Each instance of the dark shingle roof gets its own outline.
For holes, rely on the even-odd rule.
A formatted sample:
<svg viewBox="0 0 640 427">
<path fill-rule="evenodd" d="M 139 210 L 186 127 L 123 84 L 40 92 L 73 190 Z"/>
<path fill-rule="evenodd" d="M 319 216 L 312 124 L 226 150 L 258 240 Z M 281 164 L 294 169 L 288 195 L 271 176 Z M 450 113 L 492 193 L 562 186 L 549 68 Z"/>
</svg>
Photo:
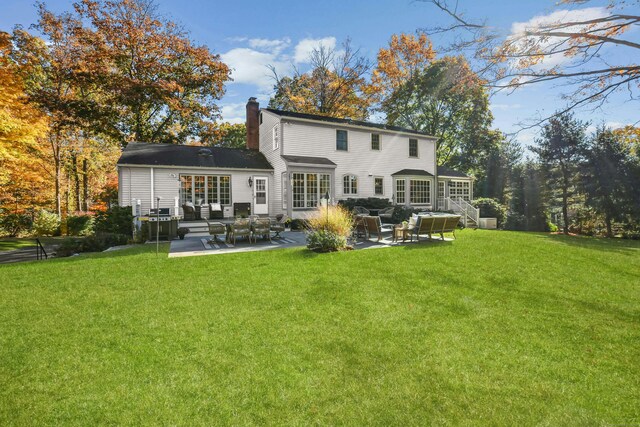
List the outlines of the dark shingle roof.
<svg viewBox="0 0 640 427">
<path fill-rule="evenodd" d="M 390 175 L 395 176 L 434 176 L 434 175 L 424 170 L 414 169 L 404 169 L 399 171 L 392 174 Z"/>
<path fill-rule="evenodd" d="M 262 153 L 255 150 L 218 147 L 191 146 L 171 144 L 130 143 L 123 151 L 118 161 L 119 165 L 179 166 L 192 167 L 246 169 L 259 169 L 272 170 L 273 168 Z"/>
<path fill-rule="evenodd" d="M 428 134 L 410 129 L 401 127 L 369 122 L 349 119 L 345 119 L 309 114 L 286 111 L 269 108 L 266 108 L 265 110 L 283 117 L 287 117 L 296 118 L 334 123 L 346 124 L 372 128 L 376 128 L 384 130 L 402 132 L 434 138 L 436 138 Z"/>
<path fill-rule="evenodd" d="M 467 178 L 471 178 L 471 177 L 463 173 L 447 167 L 443 166 L 439 166 L 437 167 L 438 175 L 440 176 L 455 177 Z"/>
<path fill-rule="evenodd" d="M 295 163 L 313 164 L 322 165 L 336 166 L 336 164 L 329 159 L 320 157 L 301 156 L 285 155 L 280 156 L 288 162 Z"/>
</svg>

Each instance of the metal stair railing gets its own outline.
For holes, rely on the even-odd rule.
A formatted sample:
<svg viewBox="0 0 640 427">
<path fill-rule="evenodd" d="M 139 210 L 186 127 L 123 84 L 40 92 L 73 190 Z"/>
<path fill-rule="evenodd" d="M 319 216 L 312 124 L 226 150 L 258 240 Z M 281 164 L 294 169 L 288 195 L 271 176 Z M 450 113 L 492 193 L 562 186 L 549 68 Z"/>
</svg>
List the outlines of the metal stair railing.
<svg viewBox="0 0 640 427">
<path fill-rule="evenodd" d="M 40 238 L 36 238 L 36 256 L 37 260 L 46 259 L 48 259 L 48 255 L 44 247 L 41 243 L 39 239 Z"/>
</svg>

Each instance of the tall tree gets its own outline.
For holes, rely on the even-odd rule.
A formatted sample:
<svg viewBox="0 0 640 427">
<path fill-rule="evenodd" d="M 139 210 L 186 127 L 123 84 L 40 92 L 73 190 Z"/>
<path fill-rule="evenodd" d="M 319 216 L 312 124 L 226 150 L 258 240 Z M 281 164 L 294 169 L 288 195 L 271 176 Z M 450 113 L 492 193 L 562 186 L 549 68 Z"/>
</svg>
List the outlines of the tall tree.
<svg viewBox="0 0 640 427">
<path fill-rule="evenodd" d="M 417 36 L 403 33 L 392 35 L 387 48 L 380 48 L 377 57 L 377 64 L 371 75 L 371 88 L 378 96 L 382 100 L 389 98 L 395 91 L 407 82 L 413 79 L 415 75 L 423 71 L 437 57 L 431 42 L 424 33 Z"/>
<path fill-rule="evenodd" d="M 585 201 L 586 205 L 592 208 L 599 214 L 603 216 L 608 238 L 613 236 L 612 225 L 613 221 L 623 221 L 634 213 L 633 187 L 639 183 L 634 176 L 633 159 L 629 145 L 625 146 L 624 142 L 620 135 L 613 132 L 609 129 L 601 128 L 592 137 L 585 152 L 586 158 L 583 173 L 584 178 L 583 185 L 586 197 Z"/>
<path fill-rule="evenodd" d="M 487 93 L 480 79 L 471 70 L 465 59 L 461 57 L 445 57 L 430 64 L 427 68 L 415 72 L 412 78 L 394 91 L 382 104 L 381 109 L 386 115 L 388 124 L 407 127 L 425 132 L 438 138 L 438 158 L 440 163 L 466 170 L 472 169 L 476 160 L 481 153 L 486 153 L 495 142 L 488 130 L 492 120 Z"/>
<path fill-rule="evenodd" d="M 278 76 L 273 67 L 272 70 L 276 81 L 274 96 L 270 99 L 269 107 L 304 113 L 315 114 L 333 117 L 358 119 L 362 120 L 368 117 L 370 107 L 374 99 L 366 78 L 371 66 L 370 62 L 351 46 L 351 42 L 347 39 L 343 44 L 341 51 L 321 45 L 313 50 L 309 59 L 311 69 L 308 73 L 296 70 L 293 76 Z"/>
<path fill-rule="evenodd" d="M 48 124 L 45 116 L 33 105 L 29 103 L 25 93 L 25 82 L 18 69 L 18 65 L 11 60 L 11 35 L 5 32 L 0 32 L 0 194 L 0 208 L 14 208 L 17 202 L 19 210 L 39 207 L 45 204 L 47 197 L 51 196 L 51 187 L 45 175 L 33 166 L 45 156 L 43 143 Z"/>
<path fill-rule="evenodd" d="M 190 139 L 198 139 L 202 142 L 212 141 L 219 112 L 216 102 L 224 93 L 224 83 L 229 80 L 230 69 L 204 46 L 195 46 L 191 41 L 187 32 L 173 22 L 159 14 L 153 0 L 82 0 L 73 4 L 79 19 L 89 23 L 87 38 L 107 57 L 110 66 L 99 77 L 110 97 L 107 104 L 113 107 L 101 130 L 106 134 L 114 136 L 123 144 L 131 141 L 184 143 Z"/>
<path fill-rule="evenodd" d="M 449 19 L 449 23 L 424 30 L 428 35 L 451 32 L 456 35 L 454 44 L 450 48 L 457 52 L 469 50 L 478 62 L 477 69 L 486 80 L 489 86 L 497 90 L 509 90 L 547 82 L 558 83 L 562 96 L 569 100 L 568 105 L 554 114 L 561 114 L 583 105 L 602 105 L 611 94 L 623 91 L 634 101 L 638 101 L 638 89 L 640 81 L 640 65 L 634 60 L 640 52 L 640 43 L 637 38 L 637 32 L 629 31 L 640 24 L 640 15 L 635 11 L 630 12 L 626 9 L 638 1 L 610 0 L 608 6 L 597 13 L 586 15 L 579 9 L 570 9 L 574 5 L 582 6 L 591 0 L 566 0 L 558 2 L 559 7 L 567 8 L 530 21 L 523 25 L 513 26 L 509 32 L 492 25 L 482 18 L 476 19 L 467 17 L 456 1 L 440 0 L 420 0 L 434 6 Z M 617 52 L 616 57 L 611 57 L 610 52 Z"/>
<path fill-rule="evenodd" d="M 536 145 L 529 148 L 539 157 L 546 176 L 547 182 L 553 193 L 559 197 L 562 211 L 564 233 L 568 235 L 569 219 L 569 206 L 572 198 L 576 193 L 579 180 L 580 165 L 585 151 L 586 138 L 585 133 L 587 124 L 574 118 L 571 113 L 563 113 L 551 118 L 542 130 L 541 137 L 536 140 Z"/>
<path fill-rule="evenodd" d="M 523 149 L 519 144 L 512 140 L 508 140 L 504 134 L 498 131 L 491 131 L 490 134 L 496 140 L 495 144 L 492 144 L 482 161 L 485 167 L 476 169 L 475 175 L 476 181 L 474 185 L 474 193 L 476 197 L 484 197 L 496 199 L 502 204 L 506 204 L 508 199 L 512 182 L 512 170 L 522 161 Z"/>
<path fill-rule="evenodd" d="M 545 190 L 543 173 L 539 165 L 530 161 L 526 161 L 515 166 L 512 171 L 511 188 L 511 194 L 509 202 L 509 210 L 506 223 L 505 228 L 513 230 L 532 231 L 548 231 L 548 217 L 547 213 L 548 207 L 546 203 L 548 197 Z"/>
<path fill-rule="evenodd" d="M 219 124 L 214 140 L 211 145 L 217 146 L 235 148 L 242 148 L 246 147 L 246 127 L 245 123 L 233 124 L 226 122 Z"/>
</svg>

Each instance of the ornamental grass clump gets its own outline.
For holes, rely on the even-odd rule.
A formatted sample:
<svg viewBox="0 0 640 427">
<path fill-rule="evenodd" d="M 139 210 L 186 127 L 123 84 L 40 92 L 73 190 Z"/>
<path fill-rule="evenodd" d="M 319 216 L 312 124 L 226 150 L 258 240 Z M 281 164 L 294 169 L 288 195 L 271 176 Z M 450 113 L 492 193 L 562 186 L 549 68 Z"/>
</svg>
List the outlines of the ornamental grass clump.
<svg viewBox="0 0 640 427">
<path fill-rule="evenodd" d="M 307 218 L 308 229 L 307 238 L 307 247 L 312 250 L 319 252 L 331 252 L 347 249 L 347 239 L 351 234 L 353 226 L 353 219 L 351 213 L 346 209 L 340 206 L 330 206 L 328 207 L 320 207 Z"/>
</svg>

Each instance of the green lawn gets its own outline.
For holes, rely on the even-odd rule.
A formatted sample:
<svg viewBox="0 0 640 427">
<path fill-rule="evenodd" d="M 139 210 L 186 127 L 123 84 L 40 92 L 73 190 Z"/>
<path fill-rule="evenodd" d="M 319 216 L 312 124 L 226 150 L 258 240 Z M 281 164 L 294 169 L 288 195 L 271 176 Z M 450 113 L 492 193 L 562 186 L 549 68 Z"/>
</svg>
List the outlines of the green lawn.
<svg viewBox="0 0 640 427">
<path fill-rule="evenodd" d="M 35 238 L 14 238 L 6 237 L 4 238 L 0 238 L 0 251 L 7 251 L 29 247 L 35 247 Z M 39 239 L 43 245 L 54 244 L 58 240 L 62 240 L 62 237 L 40 237 Z"/>
<path fill-rule="evenodd" d="M 298 249 L 173 259 L 156 257 L 149 245 L 115 253 L 0 267 L 0 425 L 35 425 L 158 424 L 203 425 L 222 424 L 425 425 L 434 424 L 539 425 L 640 424 L 640 243 L 526 233 L 466 230 L 452 243 L 427 243 L 391 248 L 318 255 Z"/>
</svg>

